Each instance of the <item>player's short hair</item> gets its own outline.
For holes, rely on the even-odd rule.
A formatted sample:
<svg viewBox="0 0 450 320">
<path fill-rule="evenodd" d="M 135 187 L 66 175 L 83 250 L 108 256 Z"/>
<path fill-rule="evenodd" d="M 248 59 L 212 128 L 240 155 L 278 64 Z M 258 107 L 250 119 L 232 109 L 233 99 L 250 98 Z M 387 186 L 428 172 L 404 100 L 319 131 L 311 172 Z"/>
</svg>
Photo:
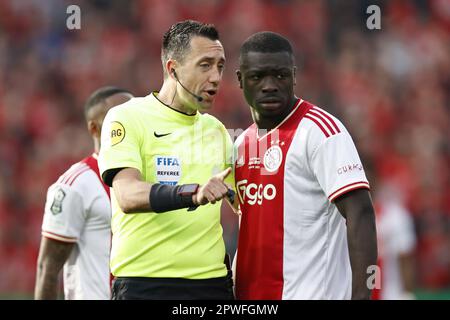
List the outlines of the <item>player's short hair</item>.
<svg viewBox="0 0 450 320">
<path fill-rule="evenodd" d="M 106 86 L 98 89 L 90 95 L 90 96 L 87 100 L 84 106 L 84 113 L 86 120 L 89 120 L 88 115 L 89 117 L 89 111 L 94 107 L 105 100 L 111 96 L 112 96 L 119 93 L 132 94 L 131 92 L 125 89 L 119 87 L 111 86 Z"/>
<path fill-rule="evenodd" d="M 284 52 L 288 52 L 293 58 L 293 51 L 292 46 L 288 39 L 277 33 L 268 31 L 262 31 L 254 34 L 245 40 L 240 49 L 239 63 L 242 64 L 242 58 L 249 52 L 273 53 Z"/>
<path fill-rule="evenodd" d="M 190 49 L 190 42 L 193 36 L 201 36 L 213 40 L 219 40 L 219 35 L 218 31 L 213 24 L 207 24 L 192 20 L 186 20 L 172 25 L 166 33 L 164 34 L 162 44 L 161 57 L 164 73 L 164 77 L 168 76 L 165 69 L 165 62 L 170 59 L 174 59 L 182 63 L 186 54 Z"/>
</svg>

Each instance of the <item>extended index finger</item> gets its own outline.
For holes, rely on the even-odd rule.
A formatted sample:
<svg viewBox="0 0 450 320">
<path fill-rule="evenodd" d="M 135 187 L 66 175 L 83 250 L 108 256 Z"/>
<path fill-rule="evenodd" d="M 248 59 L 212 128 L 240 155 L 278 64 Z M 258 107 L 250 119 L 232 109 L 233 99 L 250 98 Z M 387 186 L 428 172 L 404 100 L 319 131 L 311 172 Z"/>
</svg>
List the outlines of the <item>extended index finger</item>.
<svg viewBox="0 0 450 320">
<path fill-rule="evenodd" d="M 229 174 L 230 174 L 232 169 L 230 168 L 232 167 L 228 167 L 228 168 L 216 175 L 216 177 L 220 179 L 222 181 L 224 181 Z"/>
</svg>

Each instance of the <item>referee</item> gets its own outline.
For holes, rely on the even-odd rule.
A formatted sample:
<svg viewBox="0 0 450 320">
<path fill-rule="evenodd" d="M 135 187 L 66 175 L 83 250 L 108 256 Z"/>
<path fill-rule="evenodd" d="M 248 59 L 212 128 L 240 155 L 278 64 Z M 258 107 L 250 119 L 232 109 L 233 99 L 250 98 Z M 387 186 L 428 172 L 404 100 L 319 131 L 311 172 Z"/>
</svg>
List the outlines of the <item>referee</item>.
<svg viewBox="0 0 450 320">
<path fill-rule="evenodd" d="M 105 183 L 114 189 L 111 193 L 112 209 L 112 233 L 111 272 L 116 277 L 112 292 L 112 299 L 233 299 L 232 282 L 225 263 L 225 248 L 220 221 L 220 201 L 228 194 L 229 185 L 234 185 L 231 164 L 232 143 L 229 135 L 222 123 L 210 115 L 199 113 L 211 108 L 220 83 L 225 62 L 224 51 L 215 26 L 189 20 L 174 24 L 164 35 L 161 54 L 164 74 L 164 82 L 159 92 L 153 92 L 147 96 L 135 98 L 110 110 L 104 121 L 99 162 L 100 172 Z"/>
</svg>

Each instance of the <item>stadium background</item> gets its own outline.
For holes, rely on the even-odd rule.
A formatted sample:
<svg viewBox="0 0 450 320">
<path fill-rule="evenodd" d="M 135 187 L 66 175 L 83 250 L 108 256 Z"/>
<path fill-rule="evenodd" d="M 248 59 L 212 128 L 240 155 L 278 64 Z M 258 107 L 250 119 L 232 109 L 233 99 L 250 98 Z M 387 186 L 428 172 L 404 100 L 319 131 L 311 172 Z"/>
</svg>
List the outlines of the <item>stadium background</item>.
<svg viewBox="0 0 450 320">
<path fill-rule="evenodd" d="M 221 89 L 212 113 L 225 123 L 227 129 L 246 128 L 251 122 L 249 110 L 243 99 L 235 77 L 238 52 L 241 42 L 254 32 L 268 30 L 279 32 L 291 39 L 297 54 L 298 73 L 296 91 L 302 97 L 339 116 L 352 134 L 364 163 L 372 187 L 375 204 L 379 204 L 378 192 L 388 184 L 404 195 L 405 205 L 412 214 L 418 241 L 414 256 L 418 298 L 449 297 L 450 279 L 450 144 L 450 2 L 445 0 L 419 1 L 388 1 L 190 0 L 119 1 L 1 0 L 0 5 L 0 298 L 30 298 L 33 291 L 43 209 L 47 187 L 69 166 L 92 151 L 92 144 L 85 127 L 82 110 L 85 100 L 94 89 L 104 85 L 116 85 L 129 89 L 136 95 L 145 95 L 161 86 L 162 78 L 160 47 L 162 35 L 172 23 L 189 18 L 217 24 L 226 51 L 227 63 Z M 236 244 L 236 220 L 228 210 L 223 219 L 228 250 L 233 254 Z M 75 3 L 81 7 L 81 30 L 67 30 L 66 25 L 66 7 Z M 365 9 L 373 3 L 381 7 L 381 30 L 367 30 Z"/>
</svg>

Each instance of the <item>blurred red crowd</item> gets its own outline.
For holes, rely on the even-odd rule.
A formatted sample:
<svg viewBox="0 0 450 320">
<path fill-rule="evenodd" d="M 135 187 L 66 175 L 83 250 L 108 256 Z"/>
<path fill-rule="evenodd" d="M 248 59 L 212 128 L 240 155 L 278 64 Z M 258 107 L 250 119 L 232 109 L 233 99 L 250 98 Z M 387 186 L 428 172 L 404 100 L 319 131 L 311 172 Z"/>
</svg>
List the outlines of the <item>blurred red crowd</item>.
<svg viewBox="0 0 450 320">
<path fill-rule="evenodd" d="M 418 286 L 424 288 L 444 288 L 450 286 L 450 64 L 450 3 L 444 0 L 422 1 L 373 1 L 381 6 L 381 30 L 368 30 L 366 25 L 368 1 L 348 1 L 230 0 L 80 1 L 17 1 L 7 0 L 0 3 L 0 293 L 32 293 L 46 191 L 49 185 L 72 164 L 91 152 L 93 147 L 84 123 L 83 104 L 92 91 L 103 85 L 115 85 L 129 89 L 136 95 L 144 95 L 159 88 L 162 82 L 160 51 L 162 35 L 173 22 L 190 18 L 213 23 L 218 27 L 228 62 L 213 112 L 229 129 L 246 128 L 251 122 L 250 113 L 238 85 L 235 74 L 240 44 L 252 33 L 264 30 L 279 32 L 290 39 L 296 51 L 298 69 L 296 91 L 299 96 L 320 106 L 339 117 L 350 131 L 359 150 L 377 203 L 377 191 L 387 184 L 395 184 L 405 196 L 405 204 L 413 215 L 418 242 L 415 254 Z M 74 3 L 81 8 L 81 30 L 67 30 L 67 6 Z M 223 219 L 228 248 L 232 252 L 236 245 L 236 220 L 229 214 Z"/>
</svg>

